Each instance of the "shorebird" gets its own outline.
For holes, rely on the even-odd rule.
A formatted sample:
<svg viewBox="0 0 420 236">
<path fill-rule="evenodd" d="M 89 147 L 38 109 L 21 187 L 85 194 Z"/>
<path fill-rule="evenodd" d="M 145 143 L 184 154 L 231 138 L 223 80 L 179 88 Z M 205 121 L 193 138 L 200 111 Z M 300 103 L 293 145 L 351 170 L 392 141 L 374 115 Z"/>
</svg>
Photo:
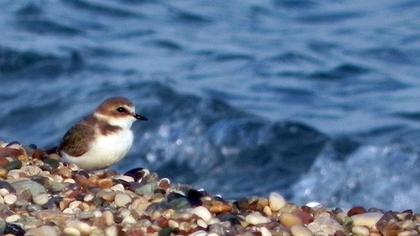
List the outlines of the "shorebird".
<svg viewBox="0 0 420 236">
<path fill-rule="evenodd" d="M 121 160 L 127 153 L 131 147 L 133 142 L 133 134 L 131 127 L 134 121 L 139 120 L 147 120 L 147 118 L 136 113 L 133 103 L 128 99 L 121 97 L 114 97 L 106 100 L 101 104 L 97 108 L 94 112 L 68 130 L 62 139 L 57 151 L 66 162 L 74 163 L 79 167 L 86 170 L 98 170 L 107 168 Z"/>
</svg>

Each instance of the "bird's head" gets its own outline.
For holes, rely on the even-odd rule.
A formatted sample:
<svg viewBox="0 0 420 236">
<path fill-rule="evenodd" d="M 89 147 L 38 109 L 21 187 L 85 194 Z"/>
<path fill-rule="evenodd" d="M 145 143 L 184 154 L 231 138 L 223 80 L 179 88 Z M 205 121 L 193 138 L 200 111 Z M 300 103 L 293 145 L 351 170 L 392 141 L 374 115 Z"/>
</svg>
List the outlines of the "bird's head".
<svg viewBox="0 0 420 236">
<path fill-rule="evenodd" d="M 94 114 L 95 117 L 104 121 L 112 125 L 117 126 L 123 128 L 130 128 L 133 122 L 137 120 L 148 120 L 145 117 L 140 115 L 135 112 L 135 108 L 132 102 L 126 98 L 120 97 L 114 97 L 106 100 L 100 105 L 99 105 Z"/>
</svg>

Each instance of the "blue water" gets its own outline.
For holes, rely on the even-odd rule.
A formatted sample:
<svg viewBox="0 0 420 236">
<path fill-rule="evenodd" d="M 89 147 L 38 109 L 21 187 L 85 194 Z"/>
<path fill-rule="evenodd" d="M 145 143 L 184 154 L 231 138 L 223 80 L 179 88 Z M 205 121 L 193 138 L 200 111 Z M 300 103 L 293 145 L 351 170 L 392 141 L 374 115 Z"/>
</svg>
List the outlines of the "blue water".
<svg viewBox="0 0 420 236">
<path fill-rule="evenodd" d="M 397 210 L 412 209 L 420 212 L 420 104 L 420 2 L 416 0 L 349 1 L 319 0 L 218 0 L 204 1 L 94 0 L 28 1 L 2 0 L 0 6 L 0 139 L 47 147 L 54 146 L 69 127 L 88 113 L 107 97 L 121 95 L 133 99 L 139 112 L 149 118 L 149 122 L 135 123 L 136 140 L 130 155 L 115 168 L 120 172 L 135 167 L 147 167 L 166 177 L 220 194 L 229 199 L 252 195 L 266 196 L 270 191 L 279 191 L 291 201 L 301 204 L 316 201 L 345 208 L 354 205 Z"/>
</svg>

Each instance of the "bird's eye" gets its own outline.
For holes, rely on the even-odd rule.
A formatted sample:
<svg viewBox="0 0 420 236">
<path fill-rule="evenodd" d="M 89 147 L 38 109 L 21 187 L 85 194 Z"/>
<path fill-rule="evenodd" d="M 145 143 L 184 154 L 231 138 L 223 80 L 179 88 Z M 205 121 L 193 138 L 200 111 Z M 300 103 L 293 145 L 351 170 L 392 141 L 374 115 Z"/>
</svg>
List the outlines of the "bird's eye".
<svg viewBox="0 0 420 236">
<path fill-rule="evenodd" d="M 123 107 L 118 107 L 117 110 L 119 112 L 126 112 L 126 109 Z"/>
</svg>

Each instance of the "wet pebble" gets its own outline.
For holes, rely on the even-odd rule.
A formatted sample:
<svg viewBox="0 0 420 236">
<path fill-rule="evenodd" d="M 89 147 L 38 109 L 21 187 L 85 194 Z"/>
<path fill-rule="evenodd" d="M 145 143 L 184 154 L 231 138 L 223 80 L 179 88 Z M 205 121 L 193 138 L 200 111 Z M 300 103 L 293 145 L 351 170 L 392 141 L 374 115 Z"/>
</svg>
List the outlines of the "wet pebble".
<svg viewBox="0 0 420 236">
<path fill-rule="evenodd" d="M 55 159 L 51 158 L 47 158 L 43 160 L 43 161 L 46 165 L 50 167 L 51 170 L 56 170 L 59 166 L 59 161 Z"/>
<path fill-rule="evenodd" d="M 290 230 L 293 236 L 313 236 L 313 234 L 309 229 L 302 225 L 296 225 L 292 226 Z"/>
<path fill-rule="evenodd" d="M 103 178 L 105 179 L 100 179 L 97 183 L 97 185 L 98 187 L 103 189 L 107 189 L 111 188 L 114 184 L 111 178 Z"/>
<path fill-rule="evenodd" d="M 14 159 L 8 163 L 5 167 L 5 169 L 9 170 L 10 172 L 10 170 L 19 169 L 22 167 L 22 163 L 21 161 L 17 159 Z"/>
<path fill-rule="evenodd" d="M 60 235 L 57 228 L 53 226 L 45 225 L 41 226 L 40 227 L 31 229 L 26 232 L 25 236 L 58 236 Z"/>
<path fill-rule="evenodd" d="M 123 207 L 125 206 L 132 201 L 131 197 L 127 194 L 123 193 L 117 193 L 114 200 L 115 204 L 119 207 Z"/>
<path fill-rule="evenodd" d="M 274 192 L 269 195 L 269 205 L 271 210 L 273 211 L 277 211 L 284 207 L 286 204 L 287 203 L 283 196 L 278 193 Z"/>
<path fill-rule="evenodd" d="M 17 221 L 22 218 L 18 215 L 14 214 L 15 215 L 11 215 L 7 217 L 6 217 L 5 221 L 8 223 L 12 223 Z"/>
<path fill-rule="evenodd" d="M 291 227 L 296 225 L 300 225 L 302 224 L 302 220 L 296 215 L 291 213 L 282 213 L 279 218 L 280 223 L 288 228 L 292 228 Z"/>
<path fill-rule="evenodd" d="M 265 227 L 261 227 L 260 230 L 261 236 L 272 236 L 271 232 Z"/>
<path fill-rule="evenodd" d="M 368 213 L 359 214 L 351 216 L 351 217 L 353 221 L 353 225 L 357 226 L 361 226 L 372 227 L 382 218 L 383 214 L 383 213 L 372 212 L 368 212 Z"/>
<path fill-rule="evenodd" d="M 248 224 L 255 225 L 265 224 L 270 222 L 272 221 L 268 218 L 262 215 L 258 212 L 254 212 L 246 216 L 246 219 L 245 219 Z"/>
<path fill-rule="evenodd" d="M 354 207 L 349 210 L 347 214 L 350 217 L 354 215 L 366 213 L 367 212 L 365 208 L 364 207 L 356 206 L 358 207 Z"/>
<path fill-rule="evenodd" d="M 144 185 L 143 185 L 135 189 L 135 192 L 140 195 L 148 196 L 153 195 L 154 192 L 157 186 L 157 184 L 155 183 L 149 183 Z"/>
<path fill-rule="evenodd" d="M 310 230 L 316 234 L 334 235 L 337 231 L 341 232 L 345 229 L 333 218 L 327 213 L 321 213 L 315 219 L 312 223 L 308 224 L 307 226 Z"/>
<path fill-rule="evenodd" d="M 14 194 L 8 194 L 3 197 L 4 202 L 8 205 L 10 205 L 14 204 L 17 200 L 17 196 Z"/>
<path fill-rule="evenodd" d="M 45 187 L 37 182 L 30 180 L 20 180 L 18 181 L 12 182 L 11 184 L 16 191 L 17 193 L 21 193 L 26 190 L 29 190 L 33 197 L 42 193 L 46 193 L 46 191 Z"/>
<path fill-rule="evenodd" d="M 4 190 L 7 190 L 7 193 L 14 193 L 15 191 L 15 190 L 11 184 L 5 181 L 1 181 L 0 179 L 0 193 L 3 197 L 5 195 L 4 192 Z"/>
<path fill-rule="evenodd" d="M 25 232 L 25 230 L 20 226 L 16 224 L 9 224 L 7 223 L 5 228 L 4 230 L 4 234 L 11 234 L 17 236 L 24 236 Z"/>
<path fill-rule="evenodd" d="M 123 175 L 128 176 L 129 176 L 133 178 L 136 181 L 140 180 L 145 174 L 144 168 L 135 168 L 133 169 L 132 169 L 128 171 Z"/>
<path fill-rule="evenodd" d="M 118 228 L 114 225 L 110 226 L 105 229 L 105 235 L 108 236 L 118 236 Z"/>
<path fill-rule="evenodd" d="M 355 235 L 362 236 L 368 236 L 369 234 L 369 229 L 363 226 L 354 226 L 352 227 L 352 231 Z"/>
<path fill-rule="evenodd" d="M 47 203 L 49 199 L 49 195 L 45 193 L 41 194 L 40 194 L 33 197 L 33 202 L 36 204 L 41 206 Z"/>
<path fill-rule="evenodd" d="M 81 234 L 79 230 L 73 227 L 68 227 L 64 228 L 64 231 L 63 231 L 66 236 L 80 236 Z"/>
<path fill-rule="evenodd" d="M 9 157 L 16 158 L 20 156 L 21 155 L 23 155 L 23 151 L 20 149 L 16 148 L 12 148 L 12 145 L 11 145 L 7 147 L 0 147 L 0 158 Z"/>
<path fill-rule="evenodd" d="M 212 217 L 212 216 L 208 209 L 202 206 L 197 206 L 199 207 L 195 207 L 192 211 L 193 214 L 199 217 L 205 222 L 209 222 Z"/>
</svg>

